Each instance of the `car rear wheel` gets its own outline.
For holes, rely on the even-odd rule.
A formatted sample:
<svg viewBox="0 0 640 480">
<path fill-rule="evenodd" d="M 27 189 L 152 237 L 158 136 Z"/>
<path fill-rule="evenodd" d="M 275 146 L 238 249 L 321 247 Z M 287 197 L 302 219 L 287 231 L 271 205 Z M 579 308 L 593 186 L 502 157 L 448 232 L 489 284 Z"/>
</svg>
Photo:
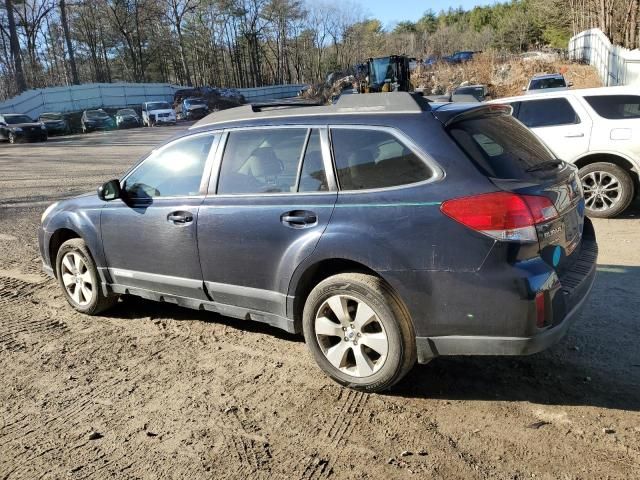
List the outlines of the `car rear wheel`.
<svg viewBox="0 0 640 480">
<path fill-rule="evenodd" d="M 109 308 L 117 302 L 117 296 L 105 296 L 102 291 L 96 266 L 86 245 L 82 239 L 71 239 L 62 244 L 58 251 L 56 258 L 56 270 L 59 283 L 69 304 L 79 312 L 91 315 L 97 314 Z"/>
<path fill-rule="evenodd" d="M 308 296 L 303 313 L 303 327 L 305 340 L 316 362 L 325 373 L 339 383 L 354 389 L 370 392 L 382 391 L 388 389 L 405 376 L 415 363 L 416 359 L 415 335 L 408 312 L 396 294 L 383 280 L 375 276 L 358 273 L 348 273 L 332 276 L 318 284 Z"/>
<path fill-rule="evenodd" d="M 579 174 L 583 188 L 587 215 L 597 218 L 611 218 L 620 214 L 629 206 L 633 199 L 634 193 L 633 181 L 629 173 L 622 168 L 614 164 L 605 162 L 597 162 L 586 166 L 580 169 Z"/>
</svg>

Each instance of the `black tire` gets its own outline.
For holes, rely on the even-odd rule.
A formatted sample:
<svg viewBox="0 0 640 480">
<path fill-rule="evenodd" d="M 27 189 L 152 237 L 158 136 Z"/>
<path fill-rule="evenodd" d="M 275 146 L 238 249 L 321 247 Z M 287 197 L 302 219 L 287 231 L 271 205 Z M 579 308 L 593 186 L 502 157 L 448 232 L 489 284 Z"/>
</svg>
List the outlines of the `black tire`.
<svg viewBox="0 0 640 480">
<path fill-rule="evenodd" d="M 613 218 L 620 214 L 627 209 L 633 200 L 635 193 L 633 180 L 628 171 L 614 164 L 606 162 L 598 162 L 587 165 L 579 170 L 579 176 L 582 182 L 585 192 L 586 210 L 586 214 L 591 217 L 598 218 Z M 592 208 L 589 207 L 590 189 L 593 179 L 589 174 L 600 175 L 609 175 L 616 178 L 620 184 L 619 195 L 615 203 L 609 208 L 604 209 Z M 603 205 L 601 202 L 596 202 L 592 205 L 599 207 Z"/>
<path fill-rule="evenodd" d="M 114 305 L 118 299 L 117 295 L 104 296 L 100 280 L 95 263 L 90 252 L 83 239 L 76 238 L 67 241 L 62 244 L 59 249 L 56 256 L 56 271 L 58 282 L 69 304 L 76 310 L 82 313 L 90 315 L 96 315 L 106 310 Z M 63 282 L 63 270 L 62 263 L 65 256 L 70 253 L 74 253 L 80 255 L 86 266 L 86 271 L 91 277 L 93 294 L 91 300 L 86 305 L 82 305 L 75 301 L 69 293 Z"/>
<path fill-rule="evenodd" d="M 340 384 L 358 390 L 368 392 L 377 392 L 389 389 L 407 374 L 416 362 L 416 348 L 415 335 L 409 313 L 399 297 L 386 282 L 375 276 L 359 273 L 343 273 L 328 278 L 318 284 L 310 293 L 305 303 L 303 314 L 303 330 L 306 343 L 315 361 L 326 374 Z M 346 295 L 365 302 L 375 313 L 383 327 L 387 337 L 388 347 L 386 358 L 378 370 L 366 377 L 360 377 L 348 374 L 335 367 L 324 354 L 315 333 L 315 316 L 326 300 L 335 295 Z"/>
</svg>

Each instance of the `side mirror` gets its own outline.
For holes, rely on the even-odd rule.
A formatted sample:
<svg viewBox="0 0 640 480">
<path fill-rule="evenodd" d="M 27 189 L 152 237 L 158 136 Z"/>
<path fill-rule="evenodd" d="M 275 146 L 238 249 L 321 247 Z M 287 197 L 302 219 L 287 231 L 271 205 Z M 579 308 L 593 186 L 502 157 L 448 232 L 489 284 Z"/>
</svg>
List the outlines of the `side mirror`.
<svg viewBox="0 0 640 480">
<path fill-rule="evenodd" d="M 567 86 L 570 87 L 574 86 L 573 85 L 573 82 L 568 82 Z"/>
<path fill-rule="evenodd" d="M 116 178 L 105 183 L 98 188 L 97 193 L 99 198 L 104 201 L 110 201 L 121 197 L 122 192 L 121 190 L 120 181 Z"/>
</svg>

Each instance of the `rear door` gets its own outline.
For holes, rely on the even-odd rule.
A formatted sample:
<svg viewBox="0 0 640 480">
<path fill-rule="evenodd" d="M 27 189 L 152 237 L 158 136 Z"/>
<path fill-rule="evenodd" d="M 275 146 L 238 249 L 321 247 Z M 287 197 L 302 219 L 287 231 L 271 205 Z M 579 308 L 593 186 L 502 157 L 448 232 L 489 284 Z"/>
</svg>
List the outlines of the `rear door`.
<svg viewBox="0 0 640 480">
<path fill-rule="evenodd" d="M 214 302 L 285 316 L 289 282 L 296 267 L 313 252 L 332 215 L 337 195 L 335 186 L 329 183 L 333 177 L 325 174 L 330 163 L 327 130 L 323 127 L 286 127 L 234 129 L 227 132 L 225 144 L 216 161 L 218 178 L 210 183 L 210 192 L 201 207 L 198 222 L 198 243 L 205 285 Z"/>
<path fill-rule="evenodd" d="M 574 161 L 588 151 L 592 125 L 591 119 L 582 105 L 572 96 L 518 101 L 518 107 L 514 111 L 514 115 L 548 145 L 558 158 L 570 162 Z"/>
</svg>

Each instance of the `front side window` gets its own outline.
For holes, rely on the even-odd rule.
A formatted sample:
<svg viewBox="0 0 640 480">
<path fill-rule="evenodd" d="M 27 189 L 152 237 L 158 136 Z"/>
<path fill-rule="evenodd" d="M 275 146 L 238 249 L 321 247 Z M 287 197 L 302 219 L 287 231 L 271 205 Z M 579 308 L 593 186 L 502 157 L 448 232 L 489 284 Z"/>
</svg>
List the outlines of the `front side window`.
<svg viewBox="0 0 640 480">
<path fill-rule="evenodd" d="M 599 96 L 589 96 L 583 97 L 596 112 L 600 116 L 607 119 L 623 119 L 640 118 L 640 96 L 634 95 L 603 95 Z"/>
<path fill-rule="evenodd" d="M 124 188 L 128 197 L 138 199 L 148 199 L 160 197 L 187 196 L 192 196 L 200 194 L 200 185 L 206 162 L 214 137 L 210 134 L 184 138 L 177 141 L 149 157 L 127 177 Z"/>
<path fill-rule="evenodd" d="M 339 128 L 331 131 L 332 144 L 339 184 L 341 190 L 358 190 L 383 188 L 411 184 L 429 179 L 433 174 L 432 170 L 412 151 L 390 133 L 382 130 L 357 129 Z"/>
<path fill-rule="evenodd" d="M 258 129 L 231 131 L 228 136 L 223 156 L 217 194 L 245 194 L 290 193 L 295 191 L 299 163 L 307 136 L 307 128 L 275 128 L 273 129 Z"/>
<path fill-rule="evenodd" d="M 530 128 L 556 126 L 580 123 L 580 119 L 567 99 L 563 98 L 553 98 L 540 100 L 522 101 L 519 106 L 518 119 L 528 127 Z"/>
</svg>

